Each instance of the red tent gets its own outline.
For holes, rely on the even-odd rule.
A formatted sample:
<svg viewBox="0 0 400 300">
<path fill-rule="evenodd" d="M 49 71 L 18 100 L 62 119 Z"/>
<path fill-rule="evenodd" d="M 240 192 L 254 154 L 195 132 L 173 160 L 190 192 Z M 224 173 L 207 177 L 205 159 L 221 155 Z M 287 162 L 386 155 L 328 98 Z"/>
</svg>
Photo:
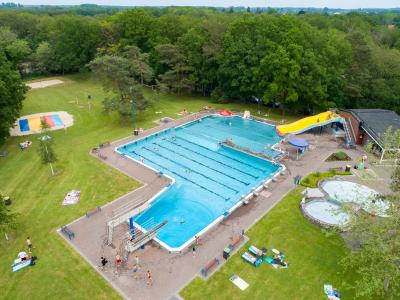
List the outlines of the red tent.
<svg viewBox="0 0 400 300">
<path fill-rule="evenodd" d="M 225 116 L 231 116 L 232 114 L 232 112 L 227 110 L 221 110 L 220 113 L 220 115 Z"/>
</svg>

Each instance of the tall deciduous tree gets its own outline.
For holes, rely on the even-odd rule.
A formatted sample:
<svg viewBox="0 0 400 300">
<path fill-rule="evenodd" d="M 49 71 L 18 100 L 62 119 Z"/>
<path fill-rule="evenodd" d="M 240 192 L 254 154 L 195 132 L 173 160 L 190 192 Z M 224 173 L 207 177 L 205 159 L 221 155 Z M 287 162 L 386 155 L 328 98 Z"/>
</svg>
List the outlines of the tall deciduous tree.
<svg viewBox="0 0 400 300">
<path fill-rule="evenodd" d="M 100 27 L 98 23 L 84 17 L 73 15 L 64 15 L 57 17 L 50 32 L 51 38 L 50 37 L 51 44 L 55 51 L 57 62 L 60 66 L 62 72 L 78 71 L 78 70 L 86 65 L 95 55 L 96 49 L 100 43 Z"/>
<path fill-rule="evenodd" d="M 59 70 L 59 66 L 56 60 L 56 55 L 54 50 L 50 43 L 46 42 L 41 42 L 37 48 L 35 54 L 34 52 L 34 57 L 35 67 L 38 72 L 43 74 L 52 73 L 50 72 L 55 71 Z"/>
<path fill-rule="evenodd" d="M 351 220 L 348 235 L 351 240 L 359 241 L 360 245 L 357 250 L 348 254 L 342 261 L 345 269 L 357 273 L 357 279 L 354 286 L 357 296 L 364 297 L 370 299 L 397 299 L 400 292 L 400 188 L 399 184 L 400 180 L 399 166 L 395 165 L 392 175 L 391 189 L 392 193 L 384 197 L 389 204 L 387 212 L 388 217 L 382 218 L 373 217 L 365 213 L 355 214 Z M 382 137 L 385 147 L 400 147 L 400 130 L 393 131 L 390 127 Z M 399 152 L 394 152 L 395 158 L 398 158 Z"/>
<path fill-rule="evenodd" d="M 19 115 L 19 113 L 22 107 L 22 102 L 28 89 L 25 84 L 21 81 L 20 74 L 15 69 L 12 64 L 6 58 L 6 57 L 0 46 L 0 117 L 0 143 L 9 135 L 9 130 L 14 124 Z"/>
</svg>

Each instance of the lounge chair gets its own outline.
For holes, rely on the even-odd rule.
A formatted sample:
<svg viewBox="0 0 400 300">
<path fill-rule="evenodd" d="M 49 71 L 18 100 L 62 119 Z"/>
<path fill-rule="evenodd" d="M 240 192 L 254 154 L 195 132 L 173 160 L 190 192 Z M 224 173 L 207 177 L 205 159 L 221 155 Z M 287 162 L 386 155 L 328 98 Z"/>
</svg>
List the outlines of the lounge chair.
<svg viewBox="0 0 400 300">
<path fill-rule="evenodd" d="M 248 250 L 249 250 L 249 252 L 253 254 L 257 257 L 259 258 L 263 258 L 266 252 L 266 249 L 265 248 L 261 250 L 256 247 L 253 245 L 251 246 L 250 246 Z"/>
<path fill-rule="evenodd" d="M 247 252 L 245 252 L 242 256 L 243 259 L 256 267 L 257 267 L 262 263 L 262 259 L 254 257 L 254 256 Z"/>
</svg>

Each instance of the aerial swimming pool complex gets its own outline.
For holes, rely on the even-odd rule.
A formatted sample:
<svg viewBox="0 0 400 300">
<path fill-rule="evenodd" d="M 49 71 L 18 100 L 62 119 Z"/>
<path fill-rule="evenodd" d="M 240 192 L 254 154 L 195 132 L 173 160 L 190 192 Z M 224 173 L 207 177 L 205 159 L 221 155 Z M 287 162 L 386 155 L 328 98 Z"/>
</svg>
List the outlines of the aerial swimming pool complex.
<svg viewBox="0 0 400 300">
<path fill-rule="evenodd" d="M 172 184 L 151 201 L 149 208 L 132 218 L 132 223 L 148 231 L 153 224 L 167 221 L 166 225 L 159 230 L 156 240 L 165 248 L 171 251 L 179 251 L 188 245 L 196 235 L 200 235 L 228 215 L 241 204 L 246 197 L 279 173 L 284 168 L 283 166 L 227 146 L 223 142 L 227 140 L 240 147 L 245 148 L 255 153 L 262 153 L 272 158 L 277 156 L 281 153 L 273 149 L 273 145 L 281 140 L 274 126 L 253 120 L 236 117 L 209 116 L 179 127 L 169 129 L 119 147 L 115 150 L 122 155 L 145 165 L 172 178 Z"/>
</svg>

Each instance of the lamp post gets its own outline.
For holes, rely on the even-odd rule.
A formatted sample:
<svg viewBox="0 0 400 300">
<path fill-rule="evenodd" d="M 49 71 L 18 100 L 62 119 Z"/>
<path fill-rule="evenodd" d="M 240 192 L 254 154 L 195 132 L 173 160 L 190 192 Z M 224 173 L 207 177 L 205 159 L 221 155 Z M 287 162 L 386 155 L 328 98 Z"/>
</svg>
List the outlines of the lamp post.
<svg viewBox="0 0 400 300">
<path fill-rule="evenodd" d="M 132 123 L 134 130 L 134 132 L 133 130 L 135 136 L 139 135 L 138 134 L 138 131 L 136 125 L 136 121 L 135 114 L 136 112 L 135 107 L 135 103 L 132 98 L 131 103 L 131 113 Z"/>
</svg>

